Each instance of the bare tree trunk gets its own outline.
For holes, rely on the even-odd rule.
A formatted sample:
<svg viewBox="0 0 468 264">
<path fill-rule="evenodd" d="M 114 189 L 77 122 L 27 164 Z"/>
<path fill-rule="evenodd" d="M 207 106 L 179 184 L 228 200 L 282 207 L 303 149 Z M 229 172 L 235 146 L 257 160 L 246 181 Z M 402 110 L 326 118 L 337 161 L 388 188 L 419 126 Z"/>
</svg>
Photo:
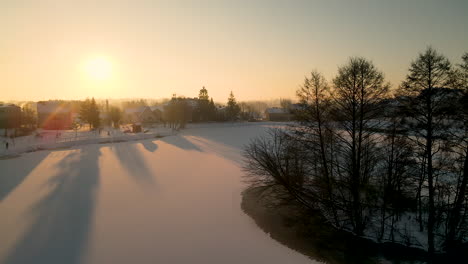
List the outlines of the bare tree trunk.
<svg viewBox="0 0 468 264">
<path fill-rule="evenodd" d="M 320 145 L 321 156 L 323 169 L 323 173 L 326 180 L 328 200 L 329 200 L 329 205 L 331 208 L 336 227 L 338 225 L 338 219 L 336 209 L 334 205 L 333 197 L 332 184 L 330 174 L 325 147 L 325 141 L 323 133 L 323 121 L 321 117 L 321 112 L 318 91 L 318 89 L 315 89 L 315 103 L 316 111 L 315 109 L 317 123 L 318 127 L 318 130 Z"/>
<path fill-rule="evenodd" d="M 391 189 L 392 180 L 393 176 L 394 156 L 395 141 L 396 131 L 396 126 L 397 125 L 393 124 L 392 135 L 391 133 L 390 151 L 388 163 L 387 176 L 386 183 L 384 180 L 383 192 L 384 190 L 383 199 L 383 203 L 381 208 L 382 212 L 381 215 L 382 219 L 381 224 L 381 233 L 380 238 L 381 240 L 385 231 L 385 221 L 388 199 L 389 201 L 389 193 Z M 393 221 L 392 224 L 393 226 Z"/>
<path fill-rule="evenodd" d="M 426 142 L 427 169 L 428 185 L 429 196 L 428 213 L 428 231 L 427 229 L 428 237 L 428 250 L 429 254 L 433 254 L 435 249 L 434 246 L 434 237 L 435 215 L 435 203 L 434 199 L 435 193 L 434 187 L 433 168 L 432 158 L 433 136 L 432 111 L 431 98 L 432 96 L 428 96 L 427 102 L 428 116 Z M 428 87 L 431 87 L 430 83 Z"/>
<path fill-rule="evenodd" d="M 465 154 L 463 170 L 462 181 L 459 188 L 454 206 L 452 210 L 451 215 L 449 222 L 449 231 L 447 235 L 446 242 L 447 240 L 447 246 L 450 247 L 453 245 L 460 220 L 460 213 L 463 206 L 464 199 L 466 194 L 466 190 L 468 181 L 468 145 L 465 150 Z"/>
</svg>

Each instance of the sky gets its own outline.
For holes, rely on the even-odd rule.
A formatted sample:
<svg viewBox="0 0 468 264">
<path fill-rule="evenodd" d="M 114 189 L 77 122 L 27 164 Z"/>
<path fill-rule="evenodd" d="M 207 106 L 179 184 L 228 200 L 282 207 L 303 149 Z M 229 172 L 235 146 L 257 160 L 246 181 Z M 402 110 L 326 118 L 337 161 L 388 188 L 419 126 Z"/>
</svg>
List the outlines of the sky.
<svg viewBox="0 0 468 264">
<path fill-rule="evenodd" d="M 423 50 L 430 45 L 446 56 L 454 63 L 459 63 L 463 53 L 468 51 L 468 0 L 434 1 L 430 0 L 356 1 L 275 0 L 263 1 L 175 1 L 134 1 L 0 0 L 0 101 L 13 100 L 82 99 L 89 97 L 103 98 L 169 98 L 174 94 L 191 97 L 196 96 L 203 85 L 215 101 L 226 101 L 230 91 L 240 100 L 260 100 L 278 98 L 292 98 L 308 73 L 313 70 L 321 71 L 330 82 L 337 71 L 337 67 L 344 64 L 352 56 L 362 56 L 373 61 L 395 88 L 405 77 L 410 63 Z"/>
</svg>

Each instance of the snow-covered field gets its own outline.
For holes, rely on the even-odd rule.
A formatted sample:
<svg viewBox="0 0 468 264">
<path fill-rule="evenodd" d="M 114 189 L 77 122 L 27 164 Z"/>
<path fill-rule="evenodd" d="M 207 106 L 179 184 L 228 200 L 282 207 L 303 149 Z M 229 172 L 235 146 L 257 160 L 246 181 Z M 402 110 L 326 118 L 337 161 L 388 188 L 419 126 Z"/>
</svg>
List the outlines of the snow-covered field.
<svg viewBox="0 0 468 264">
<path fill-rule="evenodd" d="M 253 137 L 265 132 L 267 125 L 259 123 L 246 126 L 220 126 L 212 125 L 187 129 L 179 134 L 158 139 L 151 139 L 110 144 L 92 144 L 54 151 L 47 150 L 23 154 L 16 158 L 0 160 L 0 263 L 11 264 L 36 263 L 59 264 L 90 263 L 264 263 L 311 263 L 310 259 L 278 243 L 257 227 L 252 219 L 243 213 L 240 206 L 243 188 L 240 149 Z"/>
</svg>

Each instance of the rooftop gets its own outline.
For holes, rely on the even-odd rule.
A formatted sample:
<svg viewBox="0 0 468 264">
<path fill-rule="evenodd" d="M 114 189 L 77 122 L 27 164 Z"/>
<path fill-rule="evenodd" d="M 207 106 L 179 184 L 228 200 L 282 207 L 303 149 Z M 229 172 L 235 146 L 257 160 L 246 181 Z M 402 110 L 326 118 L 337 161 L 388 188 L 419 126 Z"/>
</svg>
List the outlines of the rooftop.
<svg viewBox="0 0 468 264">
<path fill-rule="evenodd" d="M 272 113 L 279 114 L 284 114 L 288 113 L 288 110 L 287 110 L 283 108 L 275 107 L 271 107 L 273 108 L 267 108 L 266 111 L 267 113 L 272 114 Z"/>
</svg>

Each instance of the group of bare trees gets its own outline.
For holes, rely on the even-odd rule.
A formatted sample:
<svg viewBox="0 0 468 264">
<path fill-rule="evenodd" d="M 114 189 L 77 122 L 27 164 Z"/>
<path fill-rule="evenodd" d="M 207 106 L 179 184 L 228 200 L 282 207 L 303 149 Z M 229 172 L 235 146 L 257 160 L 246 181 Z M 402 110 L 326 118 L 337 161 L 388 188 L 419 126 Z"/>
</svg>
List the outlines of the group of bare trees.
<svg viewBox="0 0 468 264">
<path fill-rule="evenodd" d="M 192 110 L 186 99 L 182 97 L 178 97 L 174 95 L 173 97 L 164 108 L 165 114 L 165 122 L 167 122 L 170 128 L 177 129 L 184 128 L 186 124 L 190 119 L 192 114 Z"/>
<path fill-rule="evenodd" d="M 384 76 L 371 62 L 363 58 L 351 58 L 338 72 L 330 85 L 319 72 L 312 72 L 297 93 L 302 108 L 295 113 L 299 122 L 286 128 L 282 128 L 271 131 L 269 136 L 255 139 L 246 147 L 244 155 L 249 159 L 245 167 L 253 184 L 274 187 L 308 207 L 320 210 L 323 215 L 335 227 L 380 241 L 388 241 L 425 248 L 431 253 L 452 248 L 468 240 L 467 231 L 468 209 L 466 185 L 468 180 L 467 107 L 467 83 L 468 55 L 463 56 L 463 65 L 452 66 L 448 60 L 433 49 L 428 47 L 411 65 L 407 77 L 394 94 L 390 94 L 390 85 L 385 81 Z"/>
<path fill-rule="evenodd" d="M 427 188 L 427 199 L 426 208 L 422 208 L 422 202 L 418 211 L 426 210 L 427 218 L 427 232 L 429 252 L 434 252 L 436 244 L 435 235 L 444 235 L 447 246 L 451 246 L 456 240 L 460 241 L 463 232 L 459 215 L 465 211 L 462 205 L 465 199 L 466 175 L 457 170 L 457 160 L 463 156 L 466 161 L 466 154 L 461 153 L 468 145 L 463 146 L 463 140 L 467 134 L 457 130 L 464 118 L 462 114 L 463 106 L 460 102 L 466 92 L 467 87 L 462 84 L 463 66 L 458 71 L 454 71 L 449 60 L 431 48 L 422 54 L 411 64 L 410 71 L 406 79 L 402 84 L 399 91 L 402 98 L 405 114 L 410 117 L 410 121 L 406 123 L 406 129 L 412 132 L 412 136 L 407 138 L 412 140 L 414 149 L 418 156 L 419 162 L 424 172 L 420 174 L 419 183 Z M 422 200 L 423 194 L 421 188 L 418 188 L 418 199 Z M 461 90 L 451 91 L 454 87 Z M 441 229 L 445 223 L 445 231 Z M 418 220 L 423 223 L 423 218 Z"/>
</svg>

